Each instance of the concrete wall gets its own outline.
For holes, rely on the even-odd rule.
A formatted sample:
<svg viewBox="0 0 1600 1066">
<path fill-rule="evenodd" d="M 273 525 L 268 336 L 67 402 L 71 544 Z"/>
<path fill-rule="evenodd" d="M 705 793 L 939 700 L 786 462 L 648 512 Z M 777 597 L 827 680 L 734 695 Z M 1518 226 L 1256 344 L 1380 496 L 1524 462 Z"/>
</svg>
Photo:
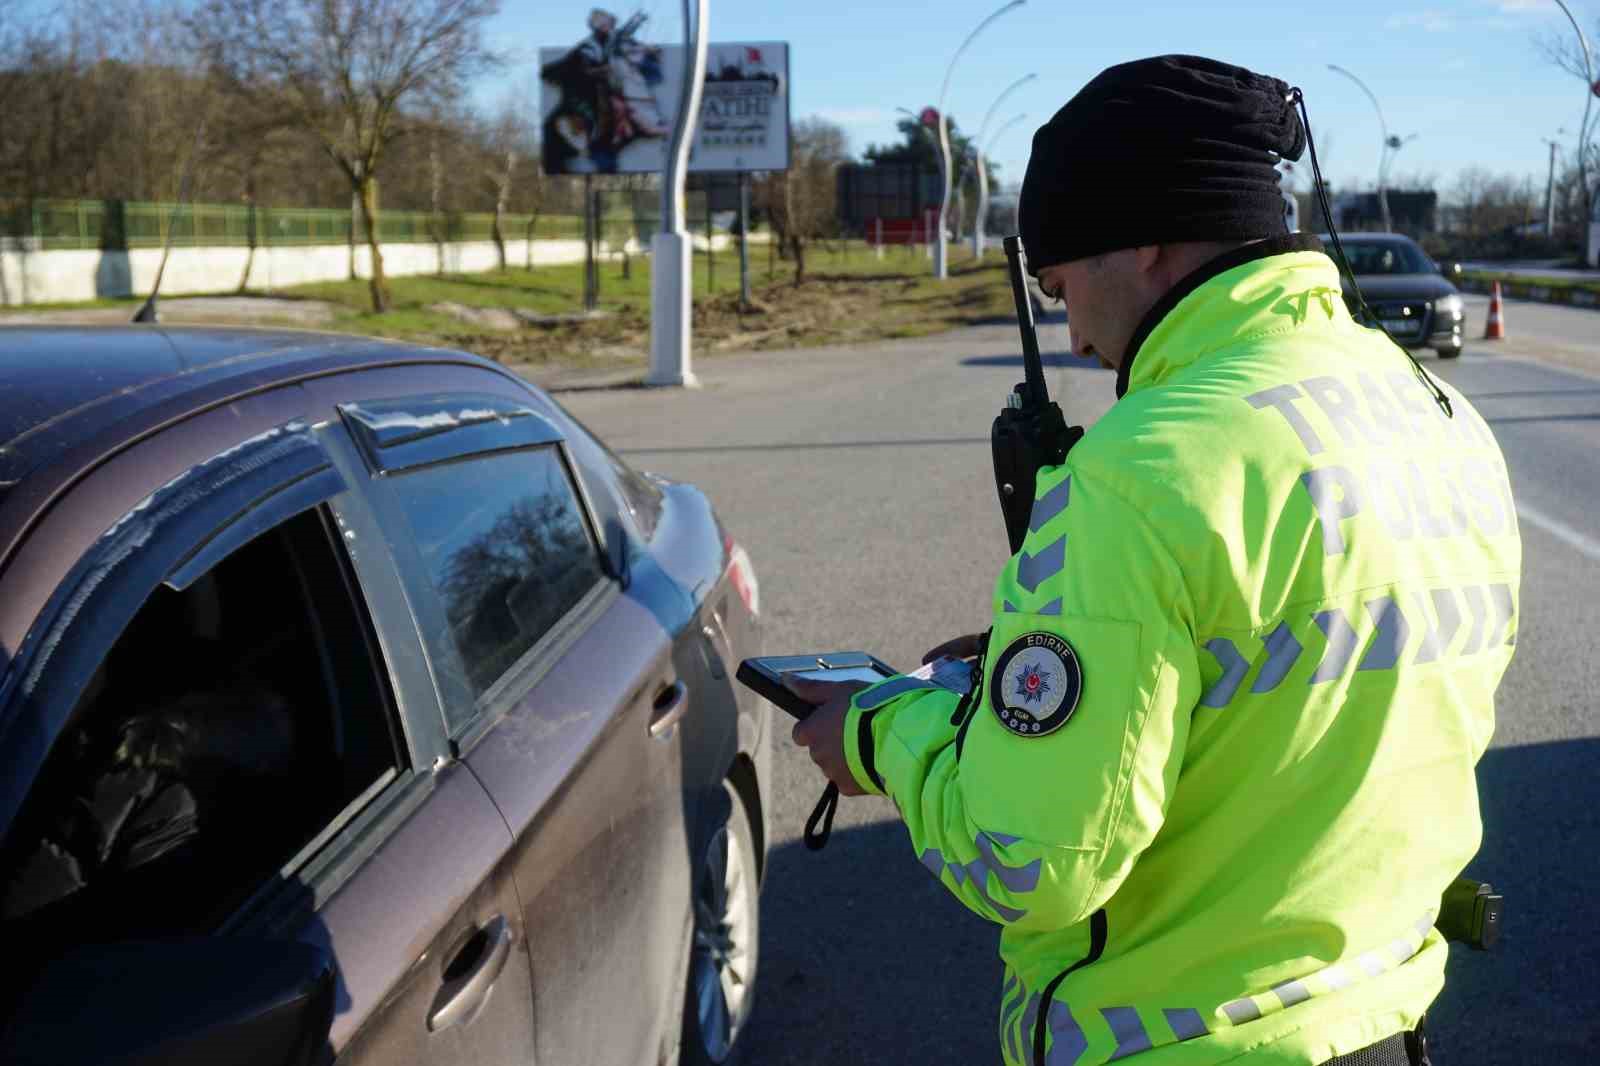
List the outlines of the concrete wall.
<svg viewBox="0 0 1600 1066">
<path fill-rule="evenodd" d="M 121 251 L 40 250 L 29 240 L 0 240 L 0 305 L 83 302 L 101 298 L 140 296 L 149 293 L 161 261 L 161 249 Z M 346 280 L 350 275 L 351 251 L 344 244 L 258 248 L 226 247 L 173 248 L 160 286 L 163 295 L 230 293 L 245 288 L 259 293 L 310 282 Z M 488 271 L 499 266 L 493 241 L 449 243 L 440 248 L 432 243 L 398 243 L 381 245 L 385 271 L 388 276 Z M 582 240 L 507 240 L 507 261 L 513 268 L 582 262 L 584 253 Z M 363 244 L 355 249 L 355 268 L 359 277 L 370 276 L 370 254 Z M 711 243 L 720 251 L 732 243 L 726 235 L 716 235 Z M 636 254 L 643 250 L 630 239 L 629 252 Z M 696 249 L 705 249 L 705 238 L 696 237 Z"/>
</svg>

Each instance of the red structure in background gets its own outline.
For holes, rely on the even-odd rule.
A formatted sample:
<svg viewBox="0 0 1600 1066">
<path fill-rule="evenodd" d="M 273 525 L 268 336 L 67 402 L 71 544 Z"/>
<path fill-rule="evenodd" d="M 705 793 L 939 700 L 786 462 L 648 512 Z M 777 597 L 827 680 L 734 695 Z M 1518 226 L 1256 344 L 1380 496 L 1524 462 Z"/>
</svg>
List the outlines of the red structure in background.
<svg viewBox="0 0 1600 1066">
<path fill-rule="evenodd" d="M 866 227 L 864 236 L 869 243 L 874 244 L 881 240 L 882 245 L 912 245 L 927 244 L 932 238 L 937 221 L 937 209 L 927 208 L 922 211 L 920 217 L 904 218 L 877 217 Z"/>
</svg>

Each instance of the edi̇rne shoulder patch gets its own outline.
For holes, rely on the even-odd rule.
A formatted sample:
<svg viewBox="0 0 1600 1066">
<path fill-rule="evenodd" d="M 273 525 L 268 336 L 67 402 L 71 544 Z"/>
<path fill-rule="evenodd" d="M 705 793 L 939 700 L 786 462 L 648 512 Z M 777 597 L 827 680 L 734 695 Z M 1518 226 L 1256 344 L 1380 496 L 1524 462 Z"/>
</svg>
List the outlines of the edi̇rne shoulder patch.
<svg viewBox="0 0 1600 1066">
<path fill-rule="evenodd" d="M 1019 637 L 1008 645 L 997 659 L 990 681 L 990 702 L 996 716 L 1006 729 L 1018 736 L 1032 738 L 1048 735 L 1063 726 L 1075 712 L 1084 685 L 1082 668 L 1072 646 L 1053 633 L 1035 632 Z"/>
</svg>

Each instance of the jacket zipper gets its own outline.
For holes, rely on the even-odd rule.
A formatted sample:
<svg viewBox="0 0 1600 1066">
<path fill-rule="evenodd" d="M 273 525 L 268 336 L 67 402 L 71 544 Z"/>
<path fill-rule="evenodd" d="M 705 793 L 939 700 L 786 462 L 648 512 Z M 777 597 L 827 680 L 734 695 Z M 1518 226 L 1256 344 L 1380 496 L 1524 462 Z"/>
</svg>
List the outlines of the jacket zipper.
<svg viewBox="0 0 1600 1066">
<path fill-rule="evenodd" d="M 1045 1066 L 1045 1047 L 1048 1013 L 1057 989 L 1067 975 L 1101 958 L 1107 939 L 1107 917 L 1103 907 L 1091 914 L 1090 923 L 1091 945 L 1087 955 L 1062 971 L 1046 986 L 1042 994 L 1033 1034 L 1033 1059 L 1035 1066 Z"/>
</svg>

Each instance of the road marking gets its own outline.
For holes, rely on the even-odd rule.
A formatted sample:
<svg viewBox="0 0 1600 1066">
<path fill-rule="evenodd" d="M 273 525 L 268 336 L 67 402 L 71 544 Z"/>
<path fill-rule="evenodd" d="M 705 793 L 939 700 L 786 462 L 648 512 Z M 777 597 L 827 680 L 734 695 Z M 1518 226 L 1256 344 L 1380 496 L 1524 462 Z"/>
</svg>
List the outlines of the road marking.
<svg viewBox="0 0 1600 1066">
<path fill-rule="evenodd" d="M 1584 533 L 1523 504 L 1518 504 L 1516 509 L 1520 519 L 1530 523 L 1593 559 L 1600 560 L 1600 542 Z"/>
</svg>

